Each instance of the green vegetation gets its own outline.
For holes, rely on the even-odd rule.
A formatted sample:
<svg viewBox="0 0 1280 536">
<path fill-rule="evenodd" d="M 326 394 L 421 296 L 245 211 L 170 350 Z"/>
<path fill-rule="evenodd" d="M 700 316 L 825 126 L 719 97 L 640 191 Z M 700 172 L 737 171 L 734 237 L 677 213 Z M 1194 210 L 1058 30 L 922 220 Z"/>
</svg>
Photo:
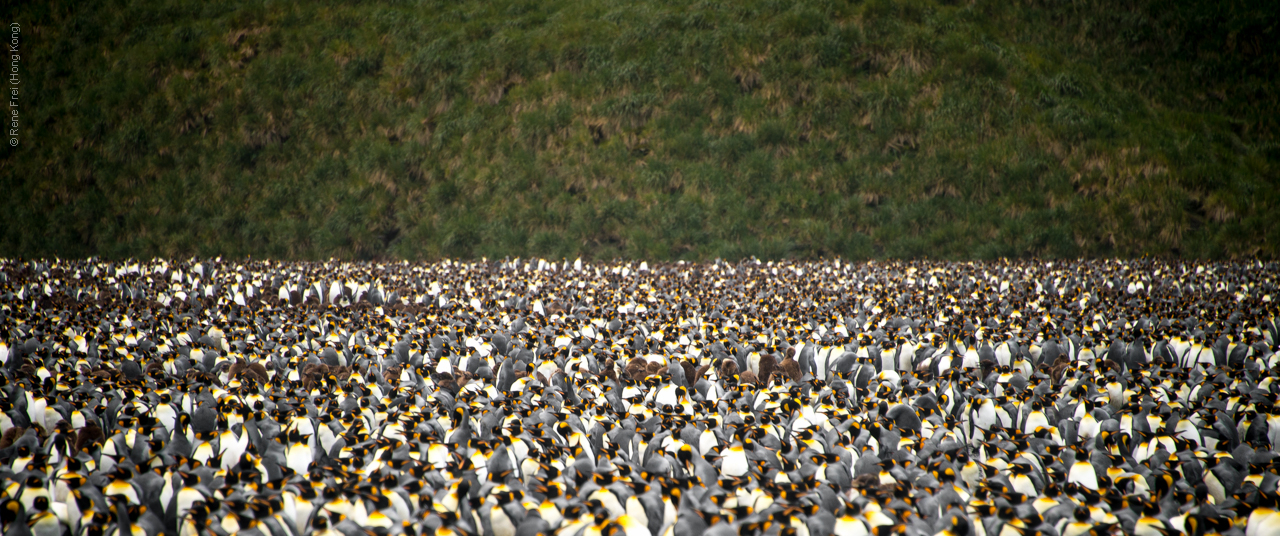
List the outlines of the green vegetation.
<svg viewBox="0 0 1280 536">
<path fill-rule="evenodd" d="M 699 0 L 693 1 L 513 0 L 334 3 L 172 0 L 64 1 L 22 3 L 5 19 L 23 22 L 24 144 L 0 159 L 0 190 L 9 194 L 0 226 L 0 255 L 249 255 L 282 258 L 421 258 L 514 255 L 675 258 L 819 256 L 963 258 L 1173 255 L 1201 258 L 1280 255 L 1280 20 L 1274 0 L 1185 1 L 1145 0 L 798 0 Z"/>
</svg>

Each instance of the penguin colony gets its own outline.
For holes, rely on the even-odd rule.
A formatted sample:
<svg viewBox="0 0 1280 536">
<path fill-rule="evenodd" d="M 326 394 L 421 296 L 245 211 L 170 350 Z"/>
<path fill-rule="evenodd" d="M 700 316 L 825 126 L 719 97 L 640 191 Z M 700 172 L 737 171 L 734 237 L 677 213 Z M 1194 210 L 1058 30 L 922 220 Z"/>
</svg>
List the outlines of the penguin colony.
<svg viewBox="0 0 1280 536">
<path fill-rule="evenodd" d="M 1130 261 L 939 263 L 759 262 L 688 264 L 550 262 L 536 259 L 458 263 L 292 263 L 214 260 L 173 261 L 0 261 L 1 514 L 5 535 L 224 535 L 715 536 L 942 535 L 947 536 L 1280 534 L 1277 494 L 1280 435 L 1275 264 Z"/>
</svg>

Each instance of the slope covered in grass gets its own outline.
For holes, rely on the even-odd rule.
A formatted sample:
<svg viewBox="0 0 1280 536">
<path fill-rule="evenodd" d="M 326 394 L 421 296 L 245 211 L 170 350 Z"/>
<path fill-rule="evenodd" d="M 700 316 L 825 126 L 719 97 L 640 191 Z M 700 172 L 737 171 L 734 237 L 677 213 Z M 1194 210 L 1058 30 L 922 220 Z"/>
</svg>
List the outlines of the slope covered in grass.
<svg viewBox="0 0 1280 536">
<path fill-rule="evenodd" d="M 507 0 L 322 4 L 262 1 L 137 0 L 31 3 L 8 10 L 24 26 L 24 143 L 0 159 L 0 188 L 11 196 L 0 226 L 0 250 L 12 255 L 246 255 L 294 258 L 418 258 L 513 255 L 686 258 L 813 255 L 962 257 L 1103 255 L 1276 256 L 1280 247 L 1277 63 L 1280 32 L 1273 2 L 1062 1 L 802 0 L 696 1 Z"/>
</svg>

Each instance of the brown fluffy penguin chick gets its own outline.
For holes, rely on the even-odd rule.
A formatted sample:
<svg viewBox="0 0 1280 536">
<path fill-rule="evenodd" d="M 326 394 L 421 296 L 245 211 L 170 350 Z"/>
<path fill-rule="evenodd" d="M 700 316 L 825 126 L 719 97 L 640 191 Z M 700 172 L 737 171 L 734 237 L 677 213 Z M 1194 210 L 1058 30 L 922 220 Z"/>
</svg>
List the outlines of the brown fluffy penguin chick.
<svg viewBox="0 0 1280 536">
<path fill-rule="evenodd" d="M 25 428 L 16 426 L 4 432 L 4 433 L 0 438 L 0 449 L 7 448 L 13 445 L 13 443 L 25 433 Z"/>
<path fill-rule="evenodd" d="M 402 368 L 400 365 L 395 365 L 383 372 L 383 377 L 385 381 L 394 385 L 394 384 L 398 383 Z"/>
<path fill-rule="evenodd" d="M 626 374 L 631 378 L 638 381 L 643 379 L 647 374 L 647 362 L 642 358 L 636 357 L 629 361 L 626 366 Z"/>
<path fill-rule="evenodd" d="M 467 371 L 463 370 L 457 370 L 455 376 L 455 380 L 459 388 L 460 388 L 466 384 L 476 376 Z"/>
<path fill-rule="evenodd" d="M 740 373 L 740 383 L 745 384 L 759 385 L 759 381 L 757 375 L 749 369 Z"/>
<path fill-rule="evenodd" d="M 618 381 L 617 369 L 615 361 L 611 358 L 607 359 L 600 375 L 602 377 L 602 381 L 607 380 Z"/>
<path fill-rule="evenodd" d="M 730 357 L 722 360 L 720 363 L 717 374 L 720 379 L 730 378 L 739 373 L 739 368 L 735 359 Z"/>
<path fill-rule="evenodd" d="M 322 382 L 322 376 L 315 374 L 311 374 L 307 375 L 303 375 L 300 379 L 300 382 L 304 391 L 310 391 L 317 385 Z"/>
<path fill-rule="evenodd" d="M 93 423 L 87 423 L 80 430 L 77 436 L 76 445 L 76 451 L 78 452 L 92 445 L 97 443 L 104 438 L 101 428 L 97 425 Z"/>
<path fill-rule="evenodd" d="M 262 363 L 254 362 L 249 365 L 245 372 L 246 374 L 262 384 L 264 384 L 269 380 L 269 376 L 267 368 Z"/>
<path fill-rule="evenodd" d="M 148 376 L 152 376 L 153 371 L 159 371 L 160 374 L 164 374 L 164 371 L 162 363 L 158 361 L 153 360 L 148 362 L 144 369 L 144 374 Z"/>
<path fill-rule="evenodd" d="M 863 474 L 853 480 L 851 484 L 854 489 L 865 490 L 877 489 L 880 483 L 878 474 Z"/>
<path fill-rule="evenodd" d="M 759 363 L 759 371 L 758 378 L 763 379 L 764 382 L 763 386 L 767 387 L 772 379 L 773 374 L 777 370 L 778 366 L 777 360 L 775 356 L 771 354 L 766 354 L 761 357 Z"/>
<path fill-rule="evenodd" d="M 309 363 L 304 365 L 301 371 L 301 376 L 316 375 L 323 377 L 329 373 L 329 368 L 326 364 L 313 363 Z"/>
<path fill-rule="evenodd" d="M 1054 385 L 1060 384 L 1064 379 L 1065 370 L 1069 367 L 1071 360 L 1064 355 L 1059 355 L 1051 367 L 1049 375 Z"/>
<path fill-rule="evenodd" d="M 686 380 L 691 387 L 698 380 L 700 372 L 689 362 L 685 360 L 680 360 L 679 364 L 684 370 Z"/>
<path fill-rule="evenodd" d="M 235 378 L 249 367 L 243 358 L 237 358 L 235 362 L 233 362 L 227 370 L 227 378 Z"/>
<path fill-rule="evenodd" d="M 801 376 L 799 363 L 794 358 L 795 351 L 794 348 L 788 348 L 787 352 L 787 356 L 778 366 L 785 376 L 785 380 L 796 382 L 800 382 Z"/>
<path fill-rule="evenodd" d="M 451 374 L 447 372 L 441 372 L 437 378 L 437 388 L 455 395 L 459 388 L 456 382 Z"/>
<path fill-rule="evenodd" d="M 653 362 L 649 362 L 646 366 L 646 376 L 650 375 L 659 374 L 663 367 L 659 363 Z"/>
<path fill-rule="evenodd" d="M 697 368 L 694 375 L 690 378 L 686 378 L 691 386 L 703 378 L 707 371 L 711 368 L 711 364 L 704 364 Z"/>
</svg>

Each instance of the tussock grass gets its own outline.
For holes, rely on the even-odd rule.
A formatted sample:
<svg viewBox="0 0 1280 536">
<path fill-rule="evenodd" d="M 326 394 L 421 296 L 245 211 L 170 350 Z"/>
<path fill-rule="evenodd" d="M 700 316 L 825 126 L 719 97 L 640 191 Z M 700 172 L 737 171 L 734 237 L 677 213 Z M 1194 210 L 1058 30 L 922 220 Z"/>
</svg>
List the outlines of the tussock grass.
<svg viewBox="0 0 1280 536">
<path fill-rule="evenodd" d="M 796 2 L 521 0 L 291 4 L 265 1 L 120 0 L 32 3 L 13 8 L 11 19 L 24 23 L 24 143 L 0 159 L 0 187 L 11 199 L 0 225 L 0 248 L 12 255 L 254 255 L 287 258 L 424 258 L 511 255 L 680 258 L 817 256 L 971 258 L 1014 256 L 1179 255 L 1193 257 L 1277 256 L 1280 243 L 1278 57 L 1274 5 L 1261 0 L 1203 4 L 1160 0 L 1072 1 L 803 0 Z"/>
</svg>

